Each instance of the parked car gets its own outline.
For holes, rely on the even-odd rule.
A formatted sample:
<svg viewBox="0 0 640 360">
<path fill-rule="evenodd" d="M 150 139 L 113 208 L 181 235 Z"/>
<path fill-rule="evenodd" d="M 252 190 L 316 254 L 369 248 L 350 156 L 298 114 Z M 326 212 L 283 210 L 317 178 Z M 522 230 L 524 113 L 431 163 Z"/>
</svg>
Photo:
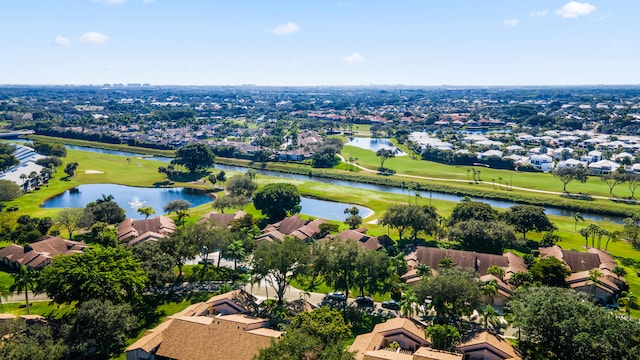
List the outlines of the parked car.
<svg viewBox="0 0 640 360">
<path fill-rule="evenodd" d="M 332 292 L 327 295 L 328 299 L 335 301 L 346 301 L 347 298 L 345 294 L 341 292 L 337 291 L 339 292 Z"/>
<path fill-rule="evenodd" d="M 355 300 L 358 305 L 358 306 L 365 307 L 372 307 L 374 304 L 374 302 L 372 298 L 367 296 L 357 296 Z"/>
<path fill-rule="evenodd" d="M 383 308 L 385 308 L 393 310 L 400 310 L 400 304 L 394 300 L 390 300 L 386 301 L 383 301 L 381 305 L 382 305 Z"/>
</svg>

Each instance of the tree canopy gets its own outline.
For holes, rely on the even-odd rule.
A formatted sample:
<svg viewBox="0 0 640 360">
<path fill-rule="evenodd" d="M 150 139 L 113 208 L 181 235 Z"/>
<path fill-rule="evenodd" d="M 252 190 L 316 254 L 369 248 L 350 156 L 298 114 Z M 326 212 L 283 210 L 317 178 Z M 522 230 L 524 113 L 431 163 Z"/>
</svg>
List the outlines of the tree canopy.
<svg viewBox="0 0 640 360">
<path fill-rule="evenodd" d="M 476 220 L 484 222 L 498 220 L 498 212 L 487 203 L 472 201 L 468 198 L 465 198 L 455 206 L 450 216 L 448 224 L 451 226 L 458 222 L 470 220 Z"/>
<path fill-rule="evenodd" d="M 0 179 L 0 202 L 5 202 L 10 201 L 20 196 L 21 192 L 20 186 L 13 182 L 8 180 Z"/>
<path fill-rule="evenodd" d="M 526 233 L 530 231 L 542 232 L 547 231 L 551 231 L 555 229 L 555 227 L 548 218 L 544 211 L 543 207 L 531 205 L 514 205 L 505 212 L 504 217 L 509 224 L 513 225 L 516 231 L 522 233 L 524 239 L 526 237 Z"/>
<path fill-rule="evenodd" d="M 570 273 L 570 271 L 562 261 L 552 256 L 551 256 L 536 260 L 529 270 L 532 276 L 534 281 L 537 281 L 546 286 L 563 287 L 568 287 L 567 283 L 565 279 Z"/>
<path fill-rule="evenodd" d="M 58 303 L 70 303 L 74 301 L 84 302 L 92 299 L 113 301 L 113 303 L 134 302 L 140 299 L 141 292 L 147 283 L 148 279 L 139 262 L 132 255 L 130 250 L 122 246 L 105 248 L 100 246 L 95 246 L 82 253 L 67 255 L 60 255 L 54 258 L 51 264 L 43 269 L 39 274 L 37 282 L 37 291 L 46 293 L 53 300 Z"/>
<path fill-rule="evenodd" d="M 553 175 L 559 178 L 563 184 L 563 192 L 567 192 L 566 187 L 571 181 L 576 180 L 582 183 L 586 182 L 588 178 L 588 173 L 586 168 L 582 166 L 578 166 L 576 167 L 559 167 L 552 171 Z"/>
<path fill-rule="evenodd" d="M 473 272 L 460 269 L 456 267 L 446 269 L 441 269 L 441 273 L 435 277 L 421 279 L 416 288 L 416 295 L 420 304 L 424 303 L 430 295 L 432 303 L 439 319 L 450 319 L 466 315 L 470 315 L 479 303 L 480 294 L 478 285 Z"/>
<path fill-rule="evenodd" d="M 215 156 L 209 145 L 201 143 L 193 143 L 191 144 L 185 145 L 176 150 L 174 162 L 184 166 L 191 172 L 195 172 L 197 170 L 213 166 L 215 161 Z"/>
<path fill-rule="evenodd" d="M 118 205 L 114 200 L 113 202 L 114 197 L 111 195 L 105 195 L 103 194 L 101 198 L 87 204 L 85 208 L 85 215 L 88 219 L 92 219 L 92 222 L 103 222 L 109 224 L 117 224 L 121 222 L 125 219 L 125 210 Z"/>
<path fill-rule="evenodd" d="M 273 287 L 276 292 L 279 304 L 283 303 L 285 293 L 291 277 L 303 272 L 308 261 L 309 253 L 308 245 L 302 241 L 296 238 L 286 237 L 284 241 L 275 241 L 271 242 L 267 241 L 260 242 L 254 252 L 252 264 L 254 273 L 264 278 L 269 285 Z"/>
<path fill-rule="evenodd" d="M 272 221 L 280 221 L 289 214 L 298 213 L 301 209 L 300 205 L 301 197 L 299 191 L 295 185 L 287 183 L 272 183 L 266 185 L 255 193 L 254 198 L 254 206 Z"/>
<path fill-rule="evenodd" d="M 499 221 L 481 221 L 472 219 L 467 221 L 458 222 L 449 229 L 449 239 L 459 241 L 463 249 L 468 250 L 498 254 L 502 253 L 503 248 L 512 244 L 515 242 L 515 235 L 509 226 Z"/>
<path fill-rule="evenodd" d="M 245 174 L 236 174 L 229 179 L 226 185 L 226 190 L 233 196 L 241 196 L 245 197 L 250 198 L 253 193 L 257 188 L 257 184 L 253 181 L 251 177 Z"/>
<path fill-rule="evenodd" d="M 567 289 L 544 287 L 532 288 L 517 290 L 509 301 L 514 325 L 521 329 L 523 336 L 518 348 L 529 358 L 538 359 L 544 358 L 597 360 L 595 359 L 640 359 L 640 324 L 637 320 L 625 318 L 593 304 L 586 294 Z"/>
</svg>

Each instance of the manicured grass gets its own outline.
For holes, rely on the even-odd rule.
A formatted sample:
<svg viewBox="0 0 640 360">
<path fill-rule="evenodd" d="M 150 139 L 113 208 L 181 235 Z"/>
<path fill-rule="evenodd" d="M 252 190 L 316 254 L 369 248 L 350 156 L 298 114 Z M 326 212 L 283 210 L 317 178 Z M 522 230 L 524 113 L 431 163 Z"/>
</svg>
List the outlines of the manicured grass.
<svg viewBox="0 0 640 360">
<path fill-rule="evenodd" d="M 9 289 L 9 288 L 12 284 L 13 286 L 14 280 L 13 276 L 10 273 L 0 270 L 0 288 Z"/>
<path fill-rule="evenodd" d="M 30 300 L 30 313 L 33 315 L 40 315 L 49 318 L 59 319 L 71 313 L 75 310 L 75 304 L 66 305 L 66 304 L 59 305 L 49 301 L 43 301 L 31 302 Z M 25 302 L 23 301 L 18 303 L 6 303 L 3 305 L 4 313 L 8 313 L 16 315 L 26 315 L 27 313 Z"/>
<path fill-rule="evenodd" d="M 471 174 L 467 172 L 470 166 L 453 166 L 417 159 L 413 159 L 409 156 L 401 156 L 389 159 L 385 163 L 385 167 L 392 169 L 398 173 L 429 177 L 464 180 L 471 180 Z M 479 167 L 473 167 L 477 170 L 481 170 L 480 177 L 483 181 L 491 182 L 495 179 L 496 188 L 501 183 L 509 182 L 512 186 L 557 192 L 562 192 L 563 186 L 559 179 L 548 173 L 534 173 L 520 172 Z M 583 184 L 575 181 L 568 184 L 567 190 L 573 193 L 585 193 L 593 195 L 610 197 L 608 186 L 595 176 L 590 176 L 588 181 Z M 342 155 L 346 158 L 353 157 L 358 159 L 359 164 L 371 169 L 377 169 L 380 165 L 380 160 L 373 151 L 351 146 L 343 146 Z M 620 197 L 630 197 L 630 192 L 625 184 L 617 186 L 614 190 L 614 194 Z M 491 184 L 484 184 L 485 188 L 492 188 Z"/>
</svg>

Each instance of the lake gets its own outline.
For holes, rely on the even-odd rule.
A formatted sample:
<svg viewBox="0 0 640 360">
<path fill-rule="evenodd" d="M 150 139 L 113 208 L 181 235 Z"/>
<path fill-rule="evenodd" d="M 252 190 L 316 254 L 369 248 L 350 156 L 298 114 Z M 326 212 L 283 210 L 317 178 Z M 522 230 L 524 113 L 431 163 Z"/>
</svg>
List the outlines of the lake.
<svg viewBox="0 0 640 360">
<path fill-rule="evenodd" d="M 127 218 L 143 219 L 144 215 L 138 213 L 137 209 L 143 206 L 151 206 L 158 214 L 163 213 L 163 207 L 172 200 L 187 200 L 195 207 L 212 201 L 211 197 L 204 191 L 180 187 L 174 188 L 145 188 L 111 184 L 88 184 L 77 186 L 74 191 L 68 190 L 61 194 L 46 200 L 42 207 L 47 208 L 80 208 L 91 202 L 101 198 L 102 194 L 114 196 L 114 201 L 125 210 Z M 342 221 L 347 217 L 344 213 L 345 208 L 356 206 L 360 211 L 360 216 L 365 218 L 373 214 L 372 210 L 365 207 L 345 203 L 333 202 L 302 197 L 301 204 L 303 214 L 326 219 Z"/>
<path fill-rule="evenodd" d="M 353 137 L 345 144 L 352 146 L 376 152 L 381 149 L 387 149 L 391 150 L 395 152 L 395 156 L 406 156 L 407 154 L 394 146 L 388 138 L 380 138 L 358 137 Z"/>
</svg>

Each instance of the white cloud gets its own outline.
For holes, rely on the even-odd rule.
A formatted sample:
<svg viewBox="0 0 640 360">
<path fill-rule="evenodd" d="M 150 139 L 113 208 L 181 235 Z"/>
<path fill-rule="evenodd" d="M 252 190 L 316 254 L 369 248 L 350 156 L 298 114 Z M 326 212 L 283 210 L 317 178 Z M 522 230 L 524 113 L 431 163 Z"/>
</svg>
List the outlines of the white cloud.
<svg viewBox="0 0 640 360">
<path fill-rule="evenodd" d="M 95 32 L 89 32 L 82 34 L 80 37 L 80 41 L 87 43 L 100 44 L 107 42 L 109 39 L 109 37 L 103 34 Z"/>
<path fill-rule="evenodd" d="M 356 52 L 355 52 L 350 55 L 344 58 L 343 59 L 344 62 L 349 64 L 362 62 L 365 61 L 365 58 L 360 54 Z"/>
<path fill-rule="evenodd" d="M 516 19 L 509 19 L 511 20 L 506 20 L 503 22 L 506 27 L 516 27 L 518 24 L 518 20 Z"/>
<path fill-rule="evenodd" d="M 535 17 L 542 17 L 547 15 L 548 14 L 548 10 L 544 9 L 546 10 L 536 11 L 534 11 L 530 12 L 530 16 Z"/>
<path fill-rule="evenodd" d="M 588 3 L 582 3 L 574 1 L 564 4 L 560 9 L 556 10 L 556 14 L 562 17 L 567 18 L 576 18 L 580 16 L 587 15 L 594 11 L 597 8 L 593 5 Z"/>
<path fill-rule="evenodd" d="M 58 35 L 55 39 L 54 42 L 58 45 L 63 46 L 67 46 L 71 45 L 71 41 L 69 38 Z"/>
<path fill-rule="evenodd" d="M 300 29 L 299 25 L 294 22 L 286 22 L 288 23 L 278 25 L 278 26 L 273 29 L 272 32 L 273 33 L 277 35 L 287 35 L 295 33 L 299 31 Z"/>
<path fill-rule="evenodd" d="M 104 3 L 110 5 L 119 5 L 124 3 L 128 0 L 92 0 L 93 2 L 97 2 Z"/>
</svg>

